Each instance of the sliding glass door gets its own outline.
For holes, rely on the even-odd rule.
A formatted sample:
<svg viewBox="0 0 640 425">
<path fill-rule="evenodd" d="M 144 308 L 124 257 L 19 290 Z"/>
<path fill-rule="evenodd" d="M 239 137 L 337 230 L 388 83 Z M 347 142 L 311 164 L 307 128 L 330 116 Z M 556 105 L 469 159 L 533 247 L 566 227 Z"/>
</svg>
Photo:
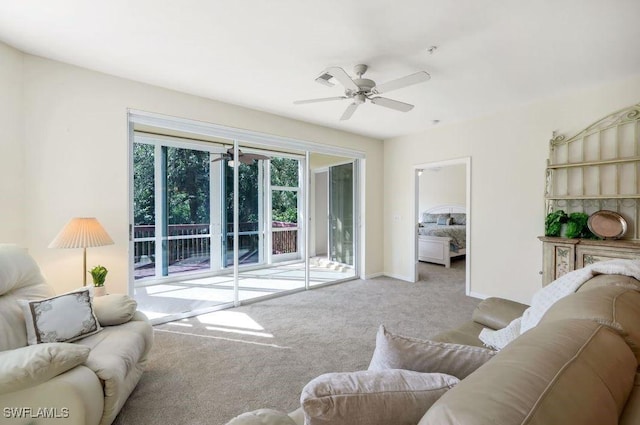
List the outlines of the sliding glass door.
<svg viewBox="0 0 640 425">
<path fill-rule="evenodd" d="M 133 145 L 134 179 L 133 183 L 134 197 L 133 201 L 134 219 L 132 233 L 134 244 L 134 279 L 140 279 L 154 277 L 164 277 L 187 272 L 211 270 L 211 265 L 220 261 L 212 261 L 212 257 L 221 254 L 213 245 L 211 239 L 217 235 L 212 234 L 211 209 L 211 186 L 217 180 L 211 176 L 210 156 L 211 152 L 207 150 L 173 146 L 156 142 L 140 137 Z"/>
<path fill-rule="evenodd" d="M 132 131 L 131 141 L 131 264 L 132 292 L 140 308 L 156 323 L 240 304 L 251 299 L 271 297 L 280 292 L 289 292 L 355 277 L 357 243 L 356 164 L 349 158 L 297 151 L 280 150 L 256 142 L 250 143 L 210 136 L 208 140 L 197 140 L 187 135 L 161 135 L 146 129 Z M 324 191 L 313 185 L 312 169 L 324 168 Z M 317 208 L 324 211 L 323 219 L 314 214 Z M 326 250 L 315 250 L 323 239 Z M 320 218 L 326 225 L 317 224 Z"/>
</svg>

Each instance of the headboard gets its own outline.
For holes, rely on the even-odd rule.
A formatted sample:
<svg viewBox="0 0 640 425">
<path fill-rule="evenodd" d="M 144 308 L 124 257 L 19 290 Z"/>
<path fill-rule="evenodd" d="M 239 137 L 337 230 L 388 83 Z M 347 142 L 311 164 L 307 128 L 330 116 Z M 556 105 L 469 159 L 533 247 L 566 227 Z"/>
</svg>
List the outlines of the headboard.
<svg viewBox="0 0 640 425">
<path fill-rule="evenodd" d="M 427 209 L 422 213 L 435 214 L 458 213 L 466 213 L 466 207 L 462 205 L 454 204 L 445 204 L 437 206 Z"/>
<path fill-rule="evenodd" d="M 466 207 L 462 205 L 456 204 L 443 204 L 428 209 L 421 213 L 418 220 L 420 223 L 427 222 L 432 222 L 425 215 L 430 215 L 432 216 L 440 214 L 466 214 Z M 466 224 L 466 218 L 463 217 L 458 224 Z"/>
</svg>

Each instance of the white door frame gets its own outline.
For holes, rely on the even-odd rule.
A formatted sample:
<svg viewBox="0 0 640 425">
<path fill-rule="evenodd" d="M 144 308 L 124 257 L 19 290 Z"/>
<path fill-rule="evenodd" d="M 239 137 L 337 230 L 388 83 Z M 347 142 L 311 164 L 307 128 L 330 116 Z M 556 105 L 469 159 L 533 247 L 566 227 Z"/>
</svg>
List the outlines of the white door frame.
<svg viewBox="0 0 640 425">
<path fill-rule="evenodd" d="M 414 177 L 413 181 L 414 189 L 413 205 L 414 215 L 414 224 L 411 229 L 414 242 L 412 245 L 412 256 L 414 263 L 412 281 L 416 282 L 418 278 L 417 224 L 420 220 L 419 201 L 419 171 L 429 169 L 439 168 L 452 165 L 465 165 L 466 195 L 465 194 L 466 212 L 466 254 L 465 259 L 466 263 L 465 274 L 465 292 L 468 297 L 471 293 L 471 250 L 472 246 L 471 241 L 471 156 L 459 158 L 415 165 L 414 166 Z"/>
</svg>

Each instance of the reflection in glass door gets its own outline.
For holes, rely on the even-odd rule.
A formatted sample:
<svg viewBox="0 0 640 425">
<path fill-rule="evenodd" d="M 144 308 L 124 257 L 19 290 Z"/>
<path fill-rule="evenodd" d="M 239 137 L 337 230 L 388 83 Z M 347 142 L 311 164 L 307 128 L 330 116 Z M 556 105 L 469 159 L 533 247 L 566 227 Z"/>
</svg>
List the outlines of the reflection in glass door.
<svg viewBox="0 0 640 425">
<path fill-rule="evenodd" d="M 353 266 L 354 260 L 354 163 L 345 164 L 329 167 L 329 254 L 332 261 Z"/>
</svg>

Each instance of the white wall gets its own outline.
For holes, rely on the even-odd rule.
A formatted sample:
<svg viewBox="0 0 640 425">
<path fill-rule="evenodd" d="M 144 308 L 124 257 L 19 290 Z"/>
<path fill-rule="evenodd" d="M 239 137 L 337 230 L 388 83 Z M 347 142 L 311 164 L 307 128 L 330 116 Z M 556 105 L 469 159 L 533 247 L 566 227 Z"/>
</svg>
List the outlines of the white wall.
<svg viewBox="0 0 640 425">
<path fill-rule="evenodd" d="M 369 168 L 366 185 L 367 208 L 366 237 L 367 243 L 366 274 L 380 273 L 383 267 L 382 236 L 379 231 L 382 227 L 382 183 L 383 145 L 381 141 L 285 118 L 270 114 L 156 87 L 25 54 L 24 58 L 24 142 L 26 158 L 25 185 L 30 191 L 24 198 L 26 213 L 26 244 L 58 292 L 77 287 L 81 281 L 81 251 L 46 249 L 49 243 L 69 218 L 76 216 L 96 216 L 115 241 L 115 245 L 88 249 L 88 267 L 99 263 L 109 267 L 108 285 L 111 292 L 126 292 L 128 260 L 128 165 L 127 108 L 149 111 L 331 145 L 337 145 L 366 152 Z M 13 176 L 0 169 L 0 181 Z M 2 62 L 7 54 L 0 52 Z"/>
<path fill-rule="evenodd" d="M 542 247 L 536 236 L 543 234 L 545 165 L 548 152 L 548 142 L 554 129 L 569 136 L 611 113 L 640 101 L 640 75 L 633 78 L 511 109 L 502 113 L 463 123 L 440 126 L 419 134 L 386 140 L 384 144 L 385 161 L 384 212 L 384 252 L 385 274 L 409 280 L 414 265 L 409 253 L 414 240 L 414 227 L 412 205 L 415 165 L 467 156 L 471 157 L 471 274 L 471 292 L 529 302 L 532 294 L 541 286 Z"/>
<path fill-rule="evenodd" d="M 25 162 L 23 144 L 23 121 L 22 117 L 23 103 L 22 91 L 23 55 L 18 51 L 0 42 L 0 167 L 2 178 L 0 178 L 0 242 L 25 244 L 25 228 L 23 194 L 30 189 L 24 183 L 24 168 Z"/>
<path fill-rule="evenodd" d="M 466 206 L 466 164 L 454 165 L 425 169 L 419 179 L 419 208 L 418 210 L 420 214 L 428 209 L 439 205 L 452 204 Z"/>
</svg>

